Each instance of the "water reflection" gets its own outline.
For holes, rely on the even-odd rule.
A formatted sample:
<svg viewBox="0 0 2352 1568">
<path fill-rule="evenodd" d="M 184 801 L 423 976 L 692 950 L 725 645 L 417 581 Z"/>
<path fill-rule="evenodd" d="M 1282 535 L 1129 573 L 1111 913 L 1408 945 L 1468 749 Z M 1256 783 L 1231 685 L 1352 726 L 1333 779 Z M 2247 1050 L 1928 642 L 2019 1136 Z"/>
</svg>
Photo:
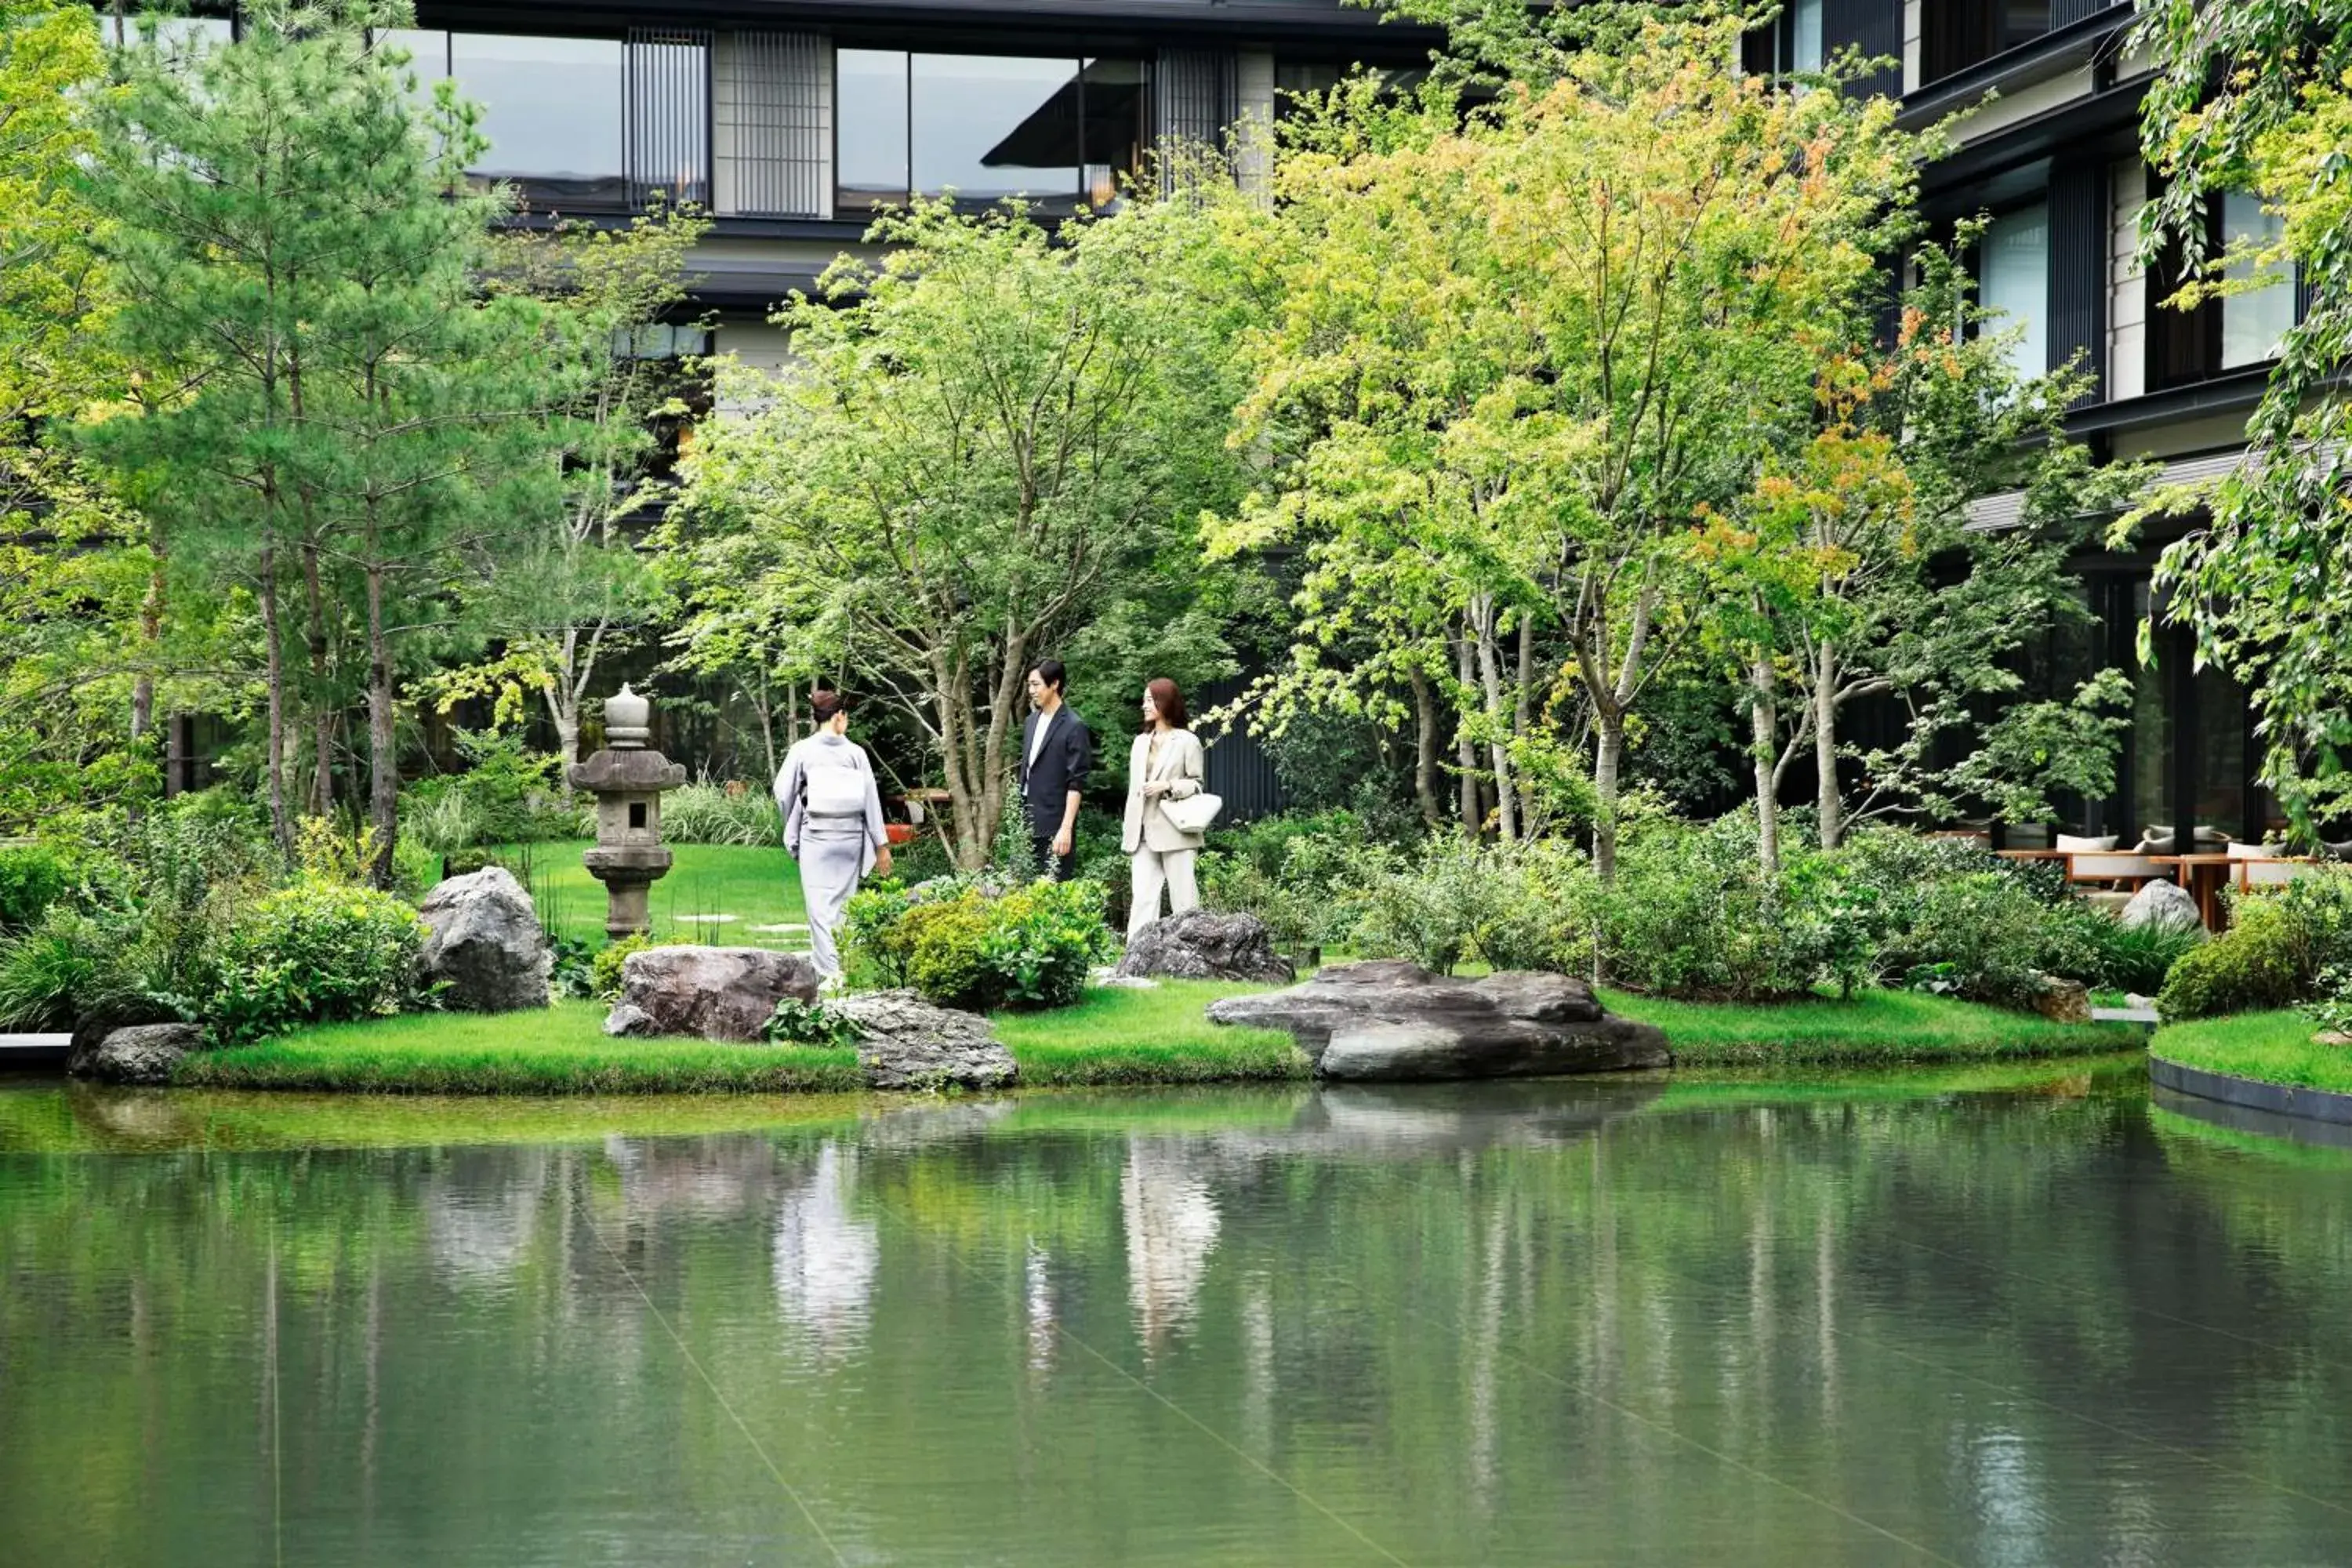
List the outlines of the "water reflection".
<svg viewBox="0 0 2352 1568">
<path fill-rule="evenodd" d="M 877 1226 L 853 1214 L 856 1178 L 856 1155 L 828 1140 L 818 1152 L 814 1169 L 804 1184 L 785 1194 L 776 1210 L 773 1248 L 775 1294 L 786 1321 L 809 1332 L 826 1351 L 838 1353 L 854 1347 L 863 1336 L 881 1255 Z"/>
<path fill-rule="evenodd" d="M 1138 1332 L 1148 1355 L 1158 1351 L 1168 1338 L 1190 1321 L 1219 1230 L 1219 1211 L 1188 1143 L 1175 1139 L 1131 1138 L 1121 1180 L 1120 1196 L 1129 1290 Z"/>
<path fill-rule="evenodd" d="M 2352 1152 L 2275 1146 L 2150 1108 L 2137 1081 L 2073 1073 L 1985 1093 L 1774 1094 L 1683 1080 L 902 1104 L 758 1131 L 481 1147 L 0 1155 L 0 1556 L 31 1563 L 241 1561 L 557 1563 L 2233 1563 L 2351 1562 L 2351 1362 L 2339 1331 L 2352 1275 Z M 169 1144 L 170 1099 L 79 1100 L 0 1100 L 0 1134 L 101 1116 L 100 1135 Z"/>
</svg>

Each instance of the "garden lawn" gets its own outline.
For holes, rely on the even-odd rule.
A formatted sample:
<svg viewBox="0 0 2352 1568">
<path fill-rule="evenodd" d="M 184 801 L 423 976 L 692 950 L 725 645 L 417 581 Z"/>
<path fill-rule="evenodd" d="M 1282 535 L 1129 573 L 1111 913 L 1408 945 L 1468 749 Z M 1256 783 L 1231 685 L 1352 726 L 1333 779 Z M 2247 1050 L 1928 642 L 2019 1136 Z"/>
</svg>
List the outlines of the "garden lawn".
<svg viewBox="0 0 2352 1568">
<path fill-rule="evenodd" d="M 2352 1047 L 2315 1043 L 2317 1026 L 2309 1016 L 2293 1009 L 2245 1014 L 2168 1025 L 2159 1029 L 2149 1045 L 2150 1055 L 2190 1068 L 2270 1083 L 2352 1094 Z"/>
<path fill-rule="evenodd" d="M 796 865 L 781 847 L 673 844 L 674 868 L 648 891 L 651 925 L 656 938 L 693 937 L 719 945 L 767 947 L 804 952 L 807 949 L 804 906 Z M 588 874 L 581 860 L 587 840 L 506 847 L 497 853 L 527 879 L 542 921 L 552 936 L 579 938 L 597 946 L 604 942 L 605 889 Z"/>
<path fill-rule="evenodd" d="M 1847 1002 L 1827 997 L 1782 1003 L 1746 1005 L 1673 1001 L 1603 989 L 1601 997 L 1611 1010 L 1664 1029 L 1678 1066 L 1793 1066 L 1811 1064 L 1859 1065 L 1986 1060 L 2090 1054 L 2137 1049 L 2147 1042 L 2144 1029 L 2124 1023 L 2060 1024 L 2032 1015 L 1922 993 L 1869 989 Z"/>
<path fill-rule="evenodd" d="M 353 1090 L 365 1092 L 563 1094 L 852 1090 L 863 1086 L 854 1049 L 789 1046 L 756 1047 L 688 1039 L 612 1039 L 601 1032 L 605 1007 L 569 1001 L 541 1012 L 497 1014 L 420 1014 L 300 1030 L 247 1046 L 190 1055 L 174 1076 L 174 1085 L 216 1088 Z"/>
<path fill-rule="evenodd" d="M 1152 989 L 1094 987 L 1073 1007 L 1041 1013 L 1000 1013 L 994 1016 L 998 1035 L 1018 1061 L 1024 1085 L 1177 1083 L 1223 1079 L 1297 1079 L 1310 1077 L 1310 1065 L 1286 1032 L 1223 1026 L 1209 1023 L 1204 1012 L 1211 1000 L 1269 987 L 1170 980 Z"/>
<path fill-rule="evenodd" d="M 611 1094 L 614 1093 L 839 1091 L 860 1086 L 852 1049 L 751 1046 L 683 1039 L 610 1039 L 602 1033 L 603 1006 L 572 1001 L 542 1012 L 497 1015 L 427 1014 L 302 1030 L 248 1046 L 190 1057 L 174 1081 L 191 1087 L 423 1093 Z M 1828 999 L 1759 1006 L 1671 1002 L 1607 992 L 1611 1007 L 1664 1028 L 1679 1064 L 1781 1067 L 2000 1060 L 2137 1049 L 2146 1037 L 2131 1025 L 2060 1026 L 2036 1017 L 1910 993 L 1870 992 L 1849 1003 Z M 1265 987 L 1171 981 L 1153 989 L 1091 988 L 1076 1006 L 1047 1013 L 1001 1013 L 993 1019 L 1027 1086 L 1129 1085 L 1306 1079 L 1310 1066 L 1285 1032 L 1214 1026 L 1203 1016 L 1209 1001 Z"/>
<path fill-rule="evenodd" d="M 572 1094 L 843 1090 L 862 1087 L 854 1050 L 666 1039 L 612 1039 L 602 1033 L 603 1005 L 569 1001 L 540 1013 L 425 1014 L 303 1029 L 251 1045 L 189 1057 L 173 1081 L 188 1087 L 413 1093 Z M 1095 989 L 1076 1007 L 1049 1014 L 1001 1014 L 994 1019 L 1028 1086 L 1305 1079 L 1309 1065 L 1285 1033 L 1212 1026 L 1203 1015 L 1210 999 L 1250 988 L 1172 982 L 1156 990 Z"/>
</svg>

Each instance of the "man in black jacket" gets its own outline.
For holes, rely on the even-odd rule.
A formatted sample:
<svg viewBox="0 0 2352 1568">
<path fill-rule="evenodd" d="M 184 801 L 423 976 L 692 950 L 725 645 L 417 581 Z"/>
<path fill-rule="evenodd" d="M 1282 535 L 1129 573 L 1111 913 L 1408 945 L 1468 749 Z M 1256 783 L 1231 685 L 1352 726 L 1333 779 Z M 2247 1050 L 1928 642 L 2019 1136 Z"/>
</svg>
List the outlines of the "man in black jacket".
<svg viewBox="0 0 2352 1568">
<path fill-rule="evenodd" d="M 1027 690 L 1034 710 L 1024 722 L 1021 776 L 1026 817 L 1036 856 L 1046 875 L 1060 882 L 1075 874 L 1075 823 L 1092 763 L 1090 738 L 1085 725 L 1063 700 L 1066 669 L 1059 659 L 1040 660 L 1027 674 Z"/>
</svg>

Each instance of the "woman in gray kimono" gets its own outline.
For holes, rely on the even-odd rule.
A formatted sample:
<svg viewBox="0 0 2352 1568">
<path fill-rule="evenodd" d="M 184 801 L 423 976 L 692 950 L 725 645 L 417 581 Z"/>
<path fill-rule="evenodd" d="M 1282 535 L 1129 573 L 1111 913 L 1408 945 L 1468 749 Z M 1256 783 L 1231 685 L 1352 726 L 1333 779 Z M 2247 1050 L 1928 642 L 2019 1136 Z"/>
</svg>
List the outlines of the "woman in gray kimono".
<svg viewBox="0 0 2352 1568">
<path fill-rule="evenodd" d="M 848 710 L 839 693 L 820 689 L 811 700 L 819 728 L 790 749 L 774 784 L 775 798 L 784 816 L 786 849 L 800 864 L 814 963 L 828 983 L 838 982 L 843 971 L 835 939 L 849 900 L 868 870 L 890 874 L 891 859 L 876 779 L 864 749 L 846 739 Z"/>
</svg>

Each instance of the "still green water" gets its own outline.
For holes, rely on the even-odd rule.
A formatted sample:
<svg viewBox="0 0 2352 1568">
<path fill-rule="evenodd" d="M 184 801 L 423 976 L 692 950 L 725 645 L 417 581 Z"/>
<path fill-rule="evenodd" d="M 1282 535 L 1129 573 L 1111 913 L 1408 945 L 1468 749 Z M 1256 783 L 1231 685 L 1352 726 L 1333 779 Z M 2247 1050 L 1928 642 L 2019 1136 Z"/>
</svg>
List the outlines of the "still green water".
<svg viewBox="0 0 2352 1568">
<path fill-rule="evenodd" d="M 2283 1564 L 2352 1563 L 2352 1153 L 2272 1142 L 2157 1108 L 2132 1066 L 1850 1079 L 1801 1092 L 1723 1079 L 933 1101 L 461 1105 L 0 1088 L 0 1562 L 14 1564 Z"/>
</svg>

